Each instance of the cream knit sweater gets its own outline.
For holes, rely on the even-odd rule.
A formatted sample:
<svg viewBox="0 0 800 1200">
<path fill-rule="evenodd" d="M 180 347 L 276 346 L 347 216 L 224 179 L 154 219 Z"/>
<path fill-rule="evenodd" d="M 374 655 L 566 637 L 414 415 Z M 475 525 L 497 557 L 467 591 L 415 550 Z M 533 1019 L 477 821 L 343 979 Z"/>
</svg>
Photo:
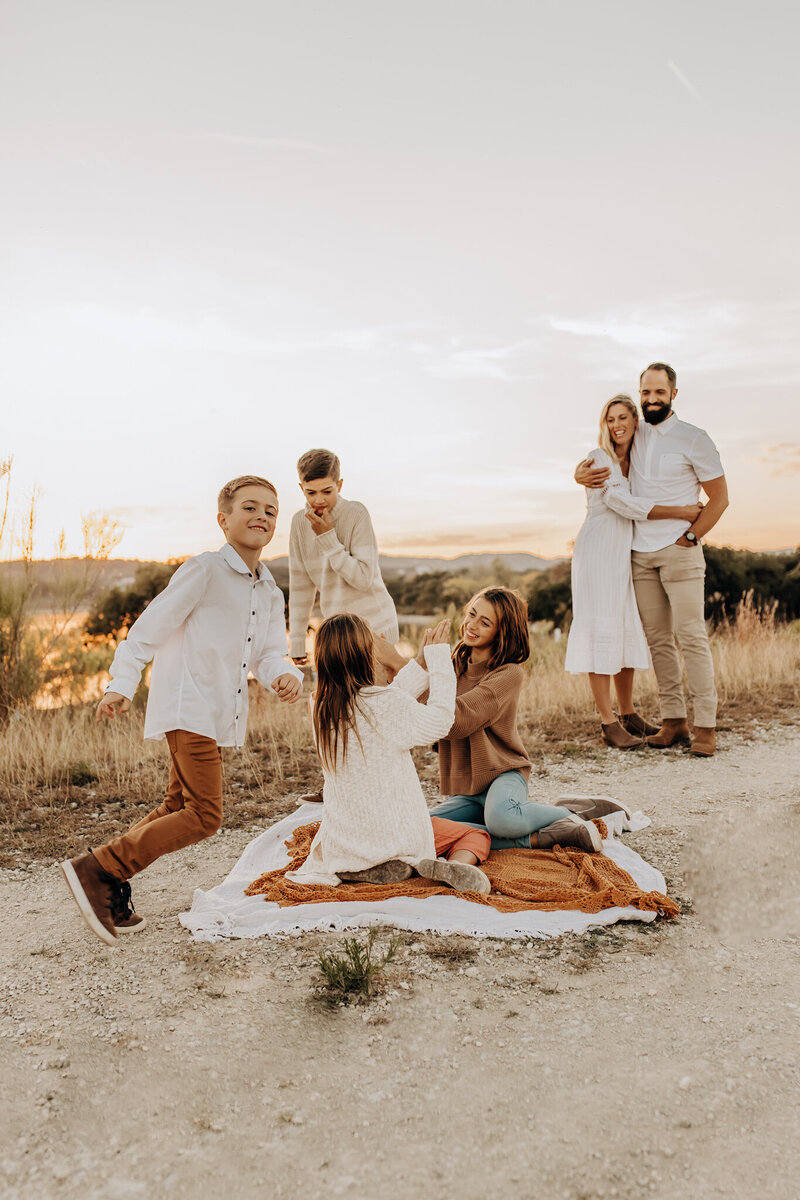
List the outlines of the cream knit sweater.
<svg viewBox="0 0 800 1200">
<path fill-rule="evenodd" d="M 352 730 L 348 738 L 347 755 L 334 772 L 324 769 L 324 803 L 321 822 L 306 862 L 296 871 L 287 873 L 287 878 L 295 883 L 335 886 L 340 882 L 337 871 L 360 871 L 395 858 L 414 865 L 424 858 L 435 857 L 432 822 L 409 749 L 413 746 L 427 744 L 446 734 L 453 722 L 456 684 L 449 646 L 441 644 L 424 648 L 431 689 L 426 706 L 413 698 L 429 680 L 415 660 L 407 664 L 388 687 L 369 687 L 360 692 L 361 711 L 355 720 L 363 751 Z"/>
<path fill-rule="evenodd" d="M 393 644 L 400 639 L 395 607 L 380 574 L 377 543 L 369 514 L 364 505 L 340 497 L 331 512 L 334 529 L 316 536 L 302 510 L 294 515 L 291 523 L 289 553 L 290 577 L 290 657 L 305 656 L 307 628 L 316 593 L 319 592 L 321 613 L 325 617 L 340 613 L 352 613 L 366 620 L 377 635 L 383 634 Z"/>
</svg>

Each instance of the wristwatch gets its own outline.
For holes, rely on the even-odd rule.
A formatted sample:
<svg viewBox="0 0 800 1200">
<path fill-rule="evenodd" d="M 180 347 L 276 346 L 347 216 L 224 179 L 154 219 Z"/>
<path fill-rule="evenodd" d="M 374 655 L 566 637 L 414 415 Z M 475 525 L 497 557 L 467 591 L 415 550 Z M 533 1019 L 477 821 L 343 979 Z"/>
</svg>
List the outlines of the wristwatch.
<svg viewBox="0 0 800 1200">
<path fill-rule="evenodd" d="M 697 544 L 698 540 L 696 535 L 693 531 L 689 530 L 684 535 L 687 541 L 688 541 L 694 545 Z"/>
</svg>

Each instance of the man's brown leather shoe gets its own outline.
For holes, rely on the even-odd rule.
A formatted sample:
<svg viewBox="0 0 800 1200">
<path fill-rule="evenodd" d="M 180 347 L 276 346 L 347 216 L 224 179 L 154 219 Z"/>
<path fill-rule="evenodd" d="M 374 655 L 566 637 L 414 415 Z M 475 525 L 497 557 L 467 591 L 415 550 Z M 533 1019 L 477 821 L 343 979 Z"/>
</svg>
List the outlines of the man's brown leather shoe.
<svg viewBox="0 0 800 1200">
<path fill-rule="evenodd" d="M 120 881 L 104 871 L 93 854 L 89 853 L 63 862 L 60 866 L 75 900 L 86 922 L 95 934 L 107 944 L 113 946 L 118 944 L 114 924 L 116 894 Z"/>
<path fill-rule="evenodd" d="M 709 757 L 714 755 L 716 747 L 715 732 L 715 727 L 699 727 L 695 726 L 693 732 L 694 735 L 690 747 L 690 751 L 693 755 L 705 757 Z"/>
<path fill-rule="evenodd" d="M 678 719 L 664 719 L 661 728 L 656 735 L 646 737 L 646 743 L 650 746 L 657 748 L 667 748 L 678 742 L 688 742 L 690 738 L 690 732 L 686 718 Z"/>
</svg>

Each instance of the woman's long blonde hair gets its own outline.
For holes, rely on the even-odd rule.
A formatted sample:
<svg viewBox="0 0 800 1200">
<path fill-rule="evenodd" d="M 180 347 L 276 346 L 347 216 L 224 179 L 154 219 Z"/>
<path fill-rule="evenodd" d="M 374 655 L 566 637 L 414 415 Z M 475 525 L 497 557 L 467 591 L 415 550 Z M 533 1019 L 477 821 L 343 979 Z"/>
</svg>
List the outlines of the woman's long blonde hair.
<svg viewBox="0 0 800 1200">
<path fill-rule="evenodd" d="M 619 393 L 606 402 L 601 412 L 599 427 L 599 445 L 615 462 L 618 457 L 615 446 L 611 438 L 607 423 L 607 417 L 611 406 L 617 403 L 625 405 L 635 418 L 635 428 L 638 427 L 639 414 L 635 403 L 629 394 Z"/>
<path fill-rule="evenodd" d="M 361 746 L 356 724 L 356 715 L 359 710 L 358 694 L 362 688 L 374 685 L 373 634 L 367 623 L 355 614 L 339 614 L 323 620 L 317 632 L 315 644 L 315 663 L 318 677 L 313 709 L 313 727 L 318 752 L 323 765 L 334 772 L 339 758 L 342 764 L 346 756 L 349 732 L 353 731 Z"/>
</svg>

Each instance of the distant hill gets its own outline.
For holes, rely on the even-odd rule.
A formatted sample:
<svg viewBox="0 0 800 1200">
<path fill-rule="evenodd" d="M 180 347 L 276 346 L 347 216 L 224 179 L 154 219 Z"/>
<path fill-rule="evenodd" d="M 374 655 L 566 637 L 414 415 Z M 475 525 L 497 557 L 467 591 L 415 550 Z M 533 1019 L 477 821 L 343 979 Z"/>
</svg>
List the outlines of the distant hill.
<svg viewBox="0 0 800 1200">
<path fill-rule="evenodd" d="M 90 561 L 78 558 L 35 560 L 31 565 L 36 586 L 33 608 L 39 611 L 60 610 L 65 589 L 76 590 L 84 580 L 88 585 L 79 603 L 80 608 L 88 607 L 98 595 L 114 587 L 125 588 L 132 584 L 138 567 L 151 565 L 148 561 L 125 559 Z M 455 558 L 431 557 L 380 556 L 381 569 L 386 578 L 409 578 L 440 571 L 458 574 L 489 570 L 494 562 L 499 561 L 509 570 L 519 573 L 544 570 L 563 559 L 547 559 L 524 553 L 492 553 L 463 554 Z M 288 588 L 288 557 L 281 556 L 265 561 L 280 587 Z M 20 560 L 0 562 L 0 578 L 22 582 L 26 565 Z"/>
<path fill-rule="evenodd" d="M 547 559 L 525 553 L 488 553 L 464 554 L 454 558 L 434 557 L 415 557 L 380 555 L 381 570 L 384 576 L 397 575 L 405 576 L 418 575 L 439 571 L 447 571 L 454 574 L 468 573 L 472 571 L 485 571 L 498 561 L 509 570 L 521 573 L 536 570 L 543 570 L 564 559 L 559 558 Z M 276 570 L 288 569 L 288 558 L 284 556 L 267 561 L 274 575 Z"/>
</svg>

